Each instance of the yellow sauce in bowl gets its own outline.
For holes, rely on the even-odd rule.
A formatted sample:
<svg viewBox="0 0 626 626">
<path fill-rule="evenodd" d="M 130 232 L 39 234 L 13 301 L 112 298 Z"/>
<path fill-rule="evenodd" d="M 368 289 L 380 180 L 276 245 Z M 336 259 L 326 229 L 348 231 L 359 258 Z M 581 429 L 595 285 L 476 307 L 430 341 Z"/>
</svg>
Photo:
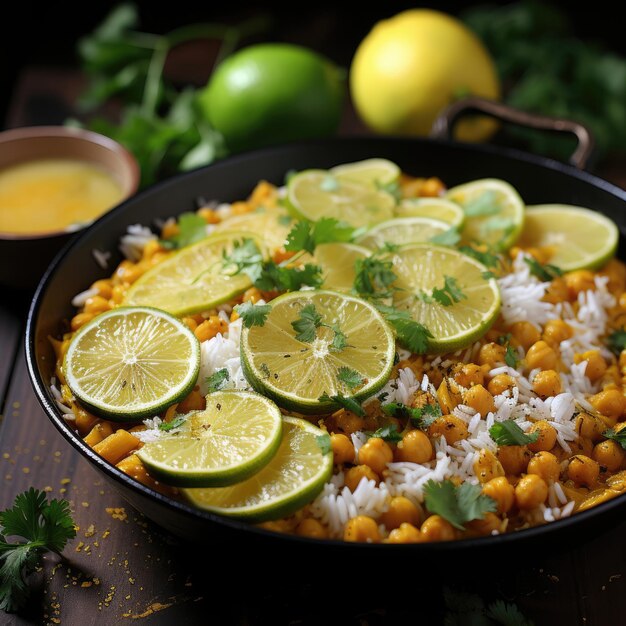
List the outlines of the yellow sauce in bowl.
<svg viewBox="0 0 626 626">
<path fill-rule="evenodd" d="M 0 232 L 19 234 L 37 234 L 75 228 L 91 222 L 121 201 L 123 194 L 122 187 L 112 175 L 98 166 L 78 160 L 66 159 L 40 159 L 19 164 L 0 170 Z"/>
</svg>

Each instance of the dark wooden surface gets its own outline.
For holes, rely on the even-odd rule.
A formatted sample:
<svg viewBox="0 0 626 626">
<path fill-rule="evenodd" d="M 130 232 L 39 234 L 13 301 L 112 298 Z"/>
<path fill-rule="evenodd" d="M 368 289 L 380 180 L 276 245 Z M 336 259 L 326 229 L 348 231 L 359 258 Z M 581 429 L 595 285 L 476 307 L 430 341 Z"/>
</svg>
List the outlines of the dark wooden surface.
<svg viewBox="0 0 626 626">
<path fill-rule="evenodd" d="M 61 438 L 38 405 L 28 378 L 22 348 L 25 317 L 31 294 L 1 290 L 0 311 L 0 510 L 8 506 L 17 494 L 31 486 L 49 491 L 51 496 L 69 498 L 78 528 L 77 538 L 66 547 L 64 561 L 55 556 L 46 558 L 43 569 L 33 576 L 33 597 L 27 608 L 16 615 L 0 614 L 0 626 L 64 624 L 71 626 L 124 624 L 137 621 L 146 625 L 197 624 L 287 625 L 332 624 L 367 626 L 394 624 L 439 624 L 444 614 L 443 589 L 478 594 L 486 602 L 502 599 L 513 603 L 537 625 L 615 626 L 626 623 L 626 522 L 615 526 L 594 537 L 583 535 L 566 553 L 556 556 L 542 550 L 513 558 L 505 554 L 489 563 L 460 563 L 453 566 L 467 568 L 467 578 L 434 576 L 419 563 L 409 564 L 411 575 L 394 576 L 394 563 L 354 571 L 350 562 L 293 563 L 289 570 L 262 577 L 249 575 L 255 554 L 242 553 L 234 544 L 217 553 L 199 552 L 195 546 L 182 543 L 136 512 Z M 7 126 L 60 122 L 71 110 L 71 104 L 83 83 L 74 72 L 31 69 L 23 75 L 12 100 Z M 626 168 L 623 162 L 609 161 L 598 174 L 626 188 Z M 348 110 L 341 132 L 363 132 Z M 340 608 L 331 608 L 330 597 L 340 602 Z"/>
</svg>

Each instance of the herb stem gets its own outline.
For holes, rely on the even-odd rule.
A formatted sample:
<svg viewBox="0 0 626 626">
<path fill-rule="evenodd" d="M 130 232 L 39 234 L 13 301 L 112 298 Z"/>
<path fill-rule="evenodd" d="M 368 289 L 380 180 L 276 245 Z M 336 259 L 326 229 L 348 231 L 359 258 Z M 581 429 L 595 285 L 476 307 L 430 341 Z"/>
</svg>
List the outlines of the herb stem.
<svg viewBox="0 0 626 626">
<path fill-rule="evenodd" d="M 152 55 L 145 80 L 143 97 L 141 107 L 142 114 L 147 117 L 152 117 L 156 112 L 163 69 L 170 48 L 167 38 L 162 38 L 157 44 Z"/>
</svg>

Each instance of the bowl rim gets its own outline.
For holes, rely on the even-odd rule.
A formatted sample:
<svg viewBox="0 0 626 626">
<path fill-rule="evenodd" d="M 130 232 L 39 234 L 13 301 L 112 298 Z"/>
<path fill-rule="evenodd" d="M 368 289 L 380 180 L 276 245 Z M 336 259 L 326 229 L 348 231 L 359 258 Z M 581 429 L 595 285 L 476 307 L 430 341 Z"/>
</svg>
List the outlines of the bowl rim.
<svg viewBox="0 0 626 626">
<path fill-rule="evenodd" d="M 94 452 L 63 418 L 45 390 L 50 388 L 39 375 L 35 331 L 36 319 L 52 278 L 67 255 L 80 244 L 80 236 L 65 245 L 56 256 L 42 277 L 33 296 L 28 313 L 24 339 L 26 362 L 31 384 L 42 408 L 59 432 L 78 453 L 96 466 L 107 478 L 138 495 L 186 517 L 227 529 L 244 532 L 244 535 L 286 543 L 295 547 L 305 544 L 353 552 L 385 553 L 393 549 L 425 558 L 462 551 L 494 550 L 527 544 L 536 540 L 547 540 L 562 531 L 580 528 L 599 516 L 605 519 L 626 507 L 626 494 L 610 499 L 584 511 L 540 525 L 494 535 L 470 537 L 448 541 L 401 544 L 402 548 L 386 543 L 353 543 L 331 538 L 319 539 L 273 531 L 237 518 L 223 516 L 192 506 L 184 500 L 162 494 L 133 479 Z M 211 170 L 245 165 L 250 158 L 269 158 L 279 152 L 322 145 L 332 148 L 338 142 L 369 143 L 384 142 L 409 143 L 425 145 L 437 144 L 455 148 L 460 154 L 485 153 L 493 157 L 502 157 L 531 164 L 578 179 L 614 196 L 626 203 L 626 190 L 594 174 L 548 157 L 529 153 L 516 148 L 482 144 L 469 144 L 448 139 L 387 136 L 353 136 L 307 140 L 265 147 L 231 155 L 209 165 L 180 173 L 151 185 L 132 198 L 127 199 L 113 210 L 116 215 L 123 214 L 127 204 L 136 201 L 138 197 L 150 196 L 172 185 L 178 185 L 187 178 Z M 106 222 L 116 216 L 106 213 L 97 222 Z"/>
<path fill-rule="evenodd" d="M 42 125 L 11 128 L 0 132 L 0 146 L 25 140 L 44 138 L 57 138 L 68 139 L 100 146 L 117 156 L 129 175 L 130 184 L 123 190 L 123 196 L 115 206 L 129 199 L 138 191 L 141 177 L 140 166 L 135 156 L 119 142 L 107 136 L 88 129 L 70 126 L 52 125 Z M 96 220 L 92 220 L 73 228 L 69 226 L 62 229 L 31 233 L 14 233 L 0 230 L 0 240 L 23 241 L 60 238 L 83 230 L 91 225 Z"/>
</svg>

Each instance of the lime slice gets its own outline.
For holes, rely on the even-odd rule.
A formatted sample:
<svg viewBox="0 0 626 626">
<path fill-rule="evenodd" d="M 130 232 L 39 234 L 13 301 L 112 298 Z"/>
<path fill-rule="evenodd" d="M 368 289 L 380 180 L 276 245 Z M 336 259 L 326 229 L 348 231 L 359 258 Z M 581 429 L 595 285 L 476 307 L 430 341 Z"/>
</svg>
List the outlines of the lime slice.
<svg viewBox="0 0 626 626">
<path fill-rule="evenodd" d="M 357 243 L 372 250 L 376 250 L 383 247 L 387 244 L 402 245 L 413 243 L 429 242 L 435 237 L 446 232 L 451 228 L 450 224 L 437 219 L 422 217 L 406 217 L 388 220 L 373 227 L 357 240 Z"/>
<path fill-rule="evenodd" d="M 252 284 L 248 276 L 242 273 L 231 276 L 223 266 L 223 254 L 231 252 L 235 244 L 247 238 L 255 241 L 260 249 L 264 249 L 255 233 L 242 232 L 215 233 L 197 243 L 182 249 L 173 256 L 153 267 L 131 285 L 125 296 L 123 304 L 131 306 L 150 306 L 162 309 L 178 316 L 206 310 L 231 299 L 249 288 Z"/>
<path fill-rule="evenodd" d="M 95 413 L 116 421 L 130 421 L 157 414 L 189 393 L 196 383 L 200 365 L 200 349 L 198 340 L 185 324 L 163 311 L 146 307 L 119 307 L 99 315 L 79 330 L 72 339 L 64 359 L 63 368 L 67 384 L 77 399 Z"/>
<path fill-rule="evenodd" d="M 180 486 L 219 487 L 233 484 L 248 478 L 263 468 L 276 453 L 281 442 L 282 424 L 281 414 L 277 406 L 267 398 L 253 392 L 238 390 L 212 392 L 206 396 L 206 409 L 188 414 L 179 427 L 144 445 L 137 453 L 150 472 L 168 484 Z"/>
<path fill-rule="evenodd" d="M 242 365 L 247 379 L 256 390 L 269 396 L 282 407 L 304 413 L 329 413 L 339 408 L 339 404 L 329 398 L 339 395 L 360 400 L 370 396 L 380 389 L 389 378 L 395 354 L 395 344 L 392 332 L 376 308 L 361 299 L 330 291 L 304 291 L 287 293 L 271 301 L 271 309 L 263 326 L 244 327 L 241 336 Z"/>
<path fill-rule="evenodd" d="M 325 170 L 306 170 L 293 175 L 289 180 L 287 192 L 287 201 L 291 211 L 298 217 L 312 221 L 316 221 L 322 217 L 334 217 L 355 227 L 369 226 L 391 218 L 396 201 L 392 195 L 384 191 L 375 189 L 371 184 L 337 177 Z"/>
<path fill-rule="evenodd" d="M 268 465 L 247 480 L 229 487 L 206 489 L 184 489 L 180 492 L 195 507 L 226 516 L 245 519 L 249 521 L 260 522 L 289 516 L 313 500 L 322 491 L 324 484 L 331 478 L 333 467 L 333 455 L 329 452 L 324 453 L 320 445 L 320 437 L 329 437 L 326 433 L 305 420 L 289 416 L 284 416 L 282 442 L 277 452 Z"/>
<path fill-rule="evenodd" d="M 619 240 L 619 230 L 613 221 L 598 212 L 582 207 L 560 204 L 548 204 L 527 207 L 524 229 L 518 243 L 522 247 L 545 247 L 553 252 L 549 262 L 564 271 L 570 271 L 583 268 L 594 269 L 602 267 L 616 252 Z"/>
<path fill-rule="evenodd" d="M 341 180 L 352 180 L 373 185 L 377 188 L 393 183 L 399 179 L 401 172 L 400 168 L 396 164 L 389 160 L 381 158 L 372 158 L 356 162 L 341 164 L 330 169 L 330 173 Z"/>
<path fill-rule="evenodd" d="M 455 187 L 447 191 L 446 198 L 462 206 L 466 217 L 463 233 L 464 243 L 481 242 L 501 251 L 505 250 L 512 246 L 521 234 L 524 221 L 524 203 L 515 188 L 505 181 L 498 179 L 479 179 Z"/>
<path fill-rule="evenodd" d="M 286 211 L 268 208 L 263 208 L 247 213 L 229 217 L 215 226 L 214 232 L 239 231 L 244 231 L 256 234 L 263 239 L 266 245 L 271 251 L 280 248 L 284 245 L 292 224 L 292 219 Z"/>
<path fill-rule="evenodd" d="M 358 259 L 362 259 L 370 255 L 370 251 L 366 248 L 355 244 L 347 243 L 327 243 L 318 245 L 315 249 L 315 258 L 313 262 L 322 267 L 323 283 L 323 288 L 343 292 L 351 292 L 355 278 L 355 264 Z"/>
<path fill-rule="evenodd" d="M 394 284 L 398 289 L 394 296 L 394 307 L 409 311 L 413 319 L 422 324 L 432 333 L 433 338 L 429 339 L 429 352 L 450 352 L 467 346 L 483 335 L 495 321 L 500 309 L 501 299 L 497 281 L 488 274 L 486 266 L 454 249 L 426 244 L 415 244 L 402 248 L 391 255 L 394 271 L 398 277 Z M 460 292 L 456 298 L 451 295 L 457 287 Z M 444 290 L 443 294 L 436 298 L 439 292 L 433 290 Z M 448 296 L 448 305 L 441 304 Z"/>
<path fill-rule="evenodd" d="M 413 199 L 403 199 L 394 211 L 397 217 L 427 217 L 444 221 L 460 230 L 465 220 L 465 214 L 461 206 L 452 201 L 441 198 L 417 198 Z"/>
</svg>

